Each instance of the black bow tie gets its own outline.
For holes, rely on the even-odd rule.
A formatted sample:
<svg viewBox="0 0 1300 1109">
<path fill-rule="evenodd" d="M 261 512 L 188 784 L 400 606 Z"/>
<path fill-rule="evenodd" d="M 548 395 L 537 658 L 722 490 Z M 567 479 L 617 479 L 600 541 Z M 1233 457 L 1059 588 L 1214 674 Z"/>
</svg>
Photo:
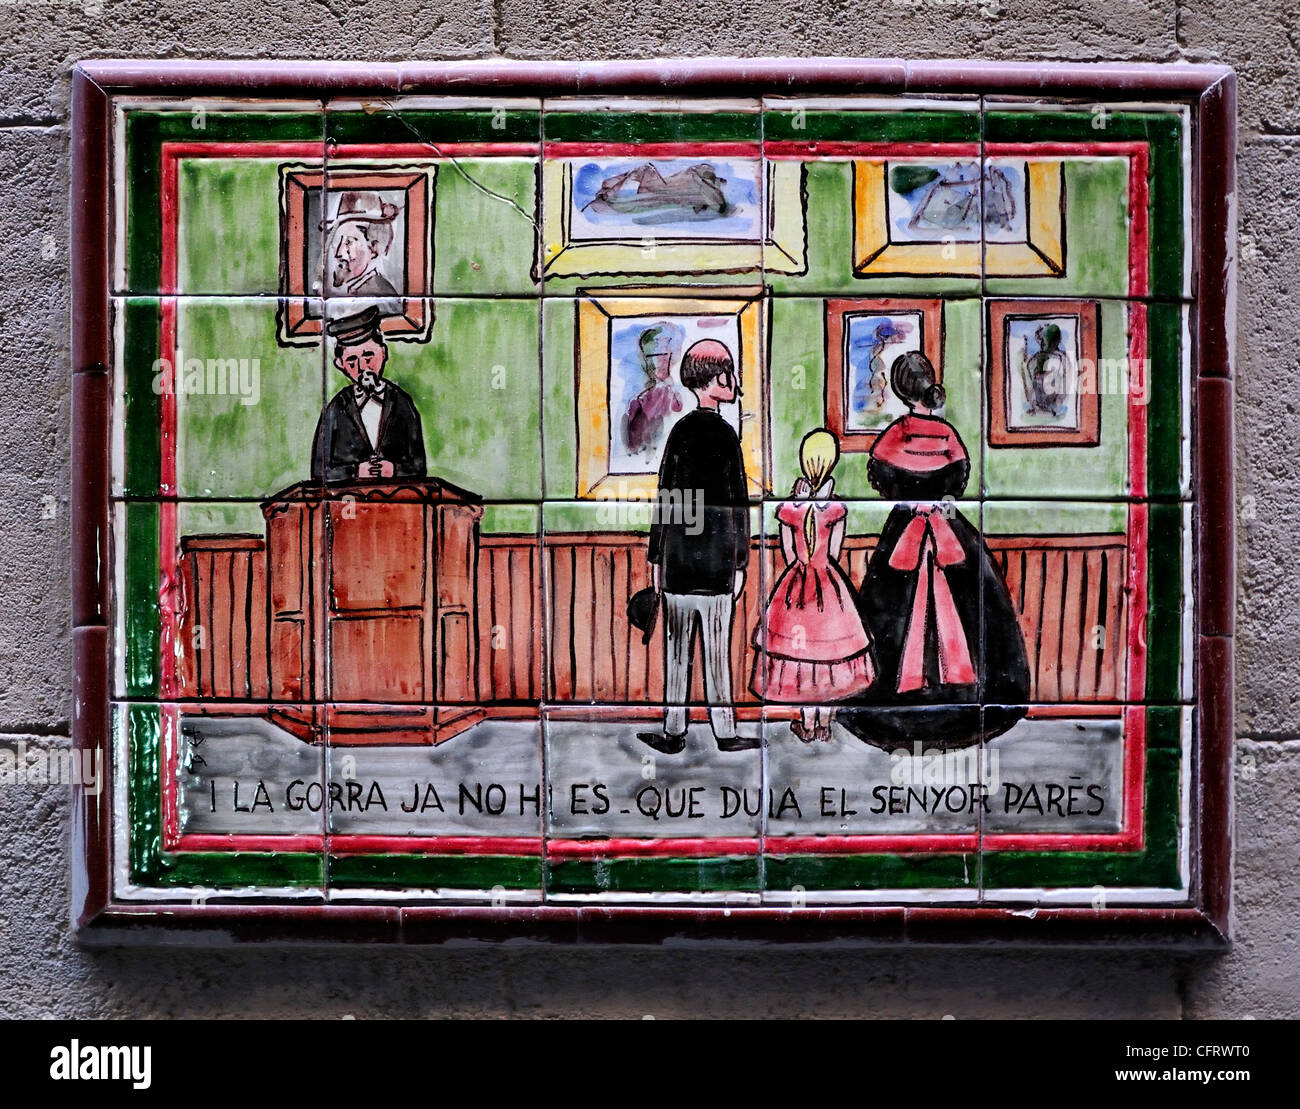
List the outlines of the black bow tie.
<svg viewBox="0 0 1300 1109">
<path fill-rule="evenodd" d="M 381 402 L 385 391 L 385 384 L 381 381 L 375 384 L 371 389 L 367 389 L 360 383 L 354 383 L 354 396 L 358 407 L 362 407 L 371 399 Z"/>
</svg>

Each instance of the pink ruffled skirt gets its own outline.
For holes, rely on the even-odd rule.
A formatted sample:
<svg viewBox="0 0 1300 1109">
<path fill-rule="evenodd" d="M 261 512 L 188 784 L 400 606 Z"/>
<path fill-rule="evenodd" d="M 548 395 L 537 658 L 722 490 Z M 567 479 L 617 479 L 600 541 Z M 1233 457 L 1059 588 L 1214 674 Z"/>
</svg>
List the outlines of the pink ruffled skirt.
<svg viewBox="0 0 1300 1109">
<path fill-rule="evenodd" d="M 872 685 L 875 675 L 869 652 L 865 650 L 847 659 L 831 661 L 815 661 L 792 659 L 760 651 L 756 655 L 750 687 L 754 694 L 764 700 L 798 704 L 818 704 L 845 699 L 862 693 Z"/>
</svg>

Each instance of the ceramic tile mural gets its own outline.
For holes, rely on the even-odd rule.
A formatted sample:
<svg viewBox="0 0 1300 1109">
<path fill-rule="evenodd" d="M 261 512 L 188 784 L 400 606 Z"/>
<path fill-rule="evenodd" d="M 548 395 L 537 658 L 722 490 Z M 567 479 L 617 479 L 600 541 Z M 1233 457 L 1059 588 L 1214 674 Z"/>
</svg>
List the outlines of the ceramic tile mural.
<svg viewBox="0 0 1300 1109">
<path fill-rule="evenodd" d="M 401 938 L 419 922 L 565 923 L 667 911 L 672 918 L 824 922 L 898 939 L 950 924 L 1048 918 L 1138 927 L 1218 921 L 1223 869 L 1220 759 L 1231 636 L 1224 505 L 1227 363 L 1210 365 L 1228 294 L 1199 270 L 1227 249 L 1208 167 L 1232 138 L 1206 105 L 1214 82 L 1162 87 L 1101 68 L 1049 100 L 1025 96 L 1029 73 L 1008 66 L 983 89 L 938 68 L 904 88 L 884 68 L 872 91 L 733 75 L 700 92 L 627 80 L 545 83 L 527 73 L 446 89 L 434 75 L 395 87 L 324 67 L 301 98 L 117 87 L 111 69 L 83 98 L 79 188 L 104 198 L 102 249 L 81 262 L 105 303 L 81 336 L 78 392 L 87 513 L 103 512 L 103 532 L 79 554 L 80 676 L 113 764 L 111 796 L 83 802 L 86 879 L 98 912 L 308 913 Z"/>
</svg>

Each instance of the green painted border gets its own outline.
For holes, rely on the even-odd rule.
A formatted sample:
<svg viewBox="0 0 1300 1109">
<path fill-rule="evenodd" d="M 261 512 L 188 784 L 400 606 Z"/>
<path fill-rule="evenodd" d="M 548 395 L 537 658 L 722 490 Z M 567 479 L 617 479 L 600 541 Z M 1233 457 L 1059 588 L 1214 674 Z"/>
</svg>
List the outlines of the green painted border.
<svg viewBox="0 0 1300 1109">
<path fill-rule="evenodd" d="M 609 892 L 759 892 L 762 886 L 759 856 L 724 856 L 695 858 L 661 857 L 548 861 L 546 868 L 546 893 L 593 894 Z"/>
<path fill-rule="evenodd" d="M 813 891 L 902 889 L 909 890 L 933 888 L 959 890 L 979 888 L 980 859 L 977 852 L 953 853 L 898 853 L 900 854 L 767 856 L 765 860 L 766 885 L 767 891 L 790 891 L 797 887 Z"/>
<path fill-rule="evenodd" d="M 131 698 L 157 698 L 159 694 L 159 667 L 161 632 L 159 597 L 160 569 L 158 536 L 160 507 L 154 503 L 127 503 L 121 507 L 125 540 L 125 592 L 123 616 L 125 639 L 125 695 Z"/>
<path fill-rule="evenodd" d="M 764 112 L 764 136 L 766 141 L 780 142 L 837 141 L 908 142 L 979 142 L 981 138 L 981 119 L 975 103 L 970 111 L 916 108 L 902 111 L 888 109 L 832 110 L 808 107 L 800 117 L 798 102 L 781 109 L 768 102 Z"/>
<path fill-rule="evenodd" d="M 1183 553 L 1183 507 L 1178 504 L 1151 504 L 1148 515 L 1148 544 L 1147 577 L 1148 601 L 1146 700 L 1159 703 L 1175 703 L 1183 699 L 1181 684 L 1183 593 L 1182 557 Z"/>
<path fill-rule="evenodd" d="M 159 429 L 160 398 L 153 390 L 153 366 L 159 355 L 161 319 L 160 301 L 157 297 L 128 299 L 117 304 L 124 336 L 122 393 L 123 397 L 124 461 L 123 487 L 126 496 L 156 496 L 160 490 L 161 440 Z"/>
<path fill-rule="evenodd" d="M 398 108 L 386 105 L 378 111 L 326 109 L 325 131 L 329 142 L 344 144 L 470 142 L 490 142 L 531 143 L 540 147 L 541 135 L 541 108 L 505 107 L 499 112 L 495 109 L 444 109 Z"/>
<path fill-rule="evenodd" d="M 1183 390 L 1182 370 L 1184 353 L 1183 321 L 1185 305 L 1156 302 L 1147 305 L 1147 340 L 1152 379 L 1147 411 L 1147 450 L 1148 498 L 1152 500 L 1176 500 L 1182 496 L 1182 445 L 1184 434 L 1191 435 L 1191 429 L 1183 429 Z"/>
<path fill-rule="evenodd" d="M 763 134 L 763 118 L 756 99 L 754 111 L 624 111 L 620 110 L 586 111 L 546 110 L 542 125 L 544 142 L 613 143 L 637 144 L 687 142 L 760 142 Z"/>
<path fill-rule="evenodd" d="M 978 137 L 981 118 L 976 112 L 808 112 L 812 126 L 795 131 L 785 112 L 769 109 L 764 113 L 547 113 L 547 141 L 757 141 L 766 125 L 769 138 L 861 137 L 862 115 L 870 114 L 875 136 L 898 141 Z M 323 885 L 326 859 L 317 854 L 209 853 L 170 855 L 161 851 L 159 706 L 134 704 L 126 710 L 132 732 L 152 740 L 131 743 L 128 755 L 129 862 L 133 881 L 148 885 Z M 1162 738 L 1161 714 L 1179 710 L 1148 708 L 1147 849 L 1140 854 L 1024 852 L 990 853 L 983 857 L 985 886 L 1124 884 L 1178 885 L 1179 751 Z M 126 118 L 130 219 L 126 248 L 130 289 L 152 293 L 157 290 L 160 258 L 159 147 L 167 139 L 323 141 L 322 113 L 210 113 L 197 133 L 190 112 L 132 112 Z M 1165 245 L 1150 259 L 1153 296 L 1182 297 L 1183 241 L 1181 119 L 1169 113 L 1115 112 L 1109 118 L 1105 138 L 1151 143 L 1151 242 Z M 551 862 L 544 869 L 549 892 L 668 890 L 758 890 L 761 861 L 755 857 L 629 859 Z M 778 875 L 806 888 L 921 888 L 942 881 L 950 888 L 970 888 L 970 854 L 767 857 L 768 889 Z M 347 856 L 329 860 L 334 885 L 529 888 L 540 862 L 532 857 Z M 126 493 L 150 497 L 158 492 L 157 399 L 151 391 L 151 371 L 159 336 L 157 298 L 125 303 Z M 1177 700 L 1181 642 L 1181 508 L 1153 503 L 1149 539 L 1150 601 L 1148 696 Z M 1152 498 L 1178 497 L 1181 463 L 1181 305 L 1151 304 L 1148 319 L 1154 374 L 1149 433 L 1149 479 Z M 127 675 L 129 696 L 157 696 L 157 506 L 132 505 L 127 534 Z M 1092 113 L 993 112 L 982 116 L 987 141 L 1050 140 L 1097 141 Z M 405 113 L 378 126 L 395 128 L 409 142 L 411 123 L 437 131 L 441 138 L 482 137 L 483 113 Z M 364 119 L 371 138 L 380 118 L 363 112 L 330 115 L 331 134 L 347 142 Z M 530 113 L 520 111 L 500 139 L 519 141 L 511 127 L 531 131 Z"/>
<path fill-rule="evenodd" d="M 349 888 L 438 889 L 489 890 L 498 886 L 507 889 L 540 890 L 543 863 L 539 856 L 431 855 L 388 854 L 384 855 L 328 856 L 329 887 L 333 889 Z"/>
</svg>

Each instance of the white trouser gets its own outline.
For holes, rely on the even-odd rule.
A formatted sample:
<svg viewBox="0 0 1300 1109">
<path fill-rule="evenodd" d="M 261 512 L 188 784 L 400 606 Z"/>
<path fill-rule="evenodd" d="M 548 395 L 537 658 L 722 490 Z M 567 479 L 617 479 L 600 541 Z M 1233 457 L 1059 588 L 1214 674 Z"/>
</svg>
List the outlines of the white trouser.
<svg viewBox="0 0 1300 1109">
<path fill-rule="evenodd" d="M 735 719 L 731 699 L 730 650 L 733 598 L 731 594 L 664 594 L 665 640 L 665 732 L 671 736 L 686 733 L 688 722 L 687 706 L 697 617 L 702 634 L 706 701 L 710 704 L 710 721 L 715 737 L 722 739 L 735 737 Z"/>
</svg>

